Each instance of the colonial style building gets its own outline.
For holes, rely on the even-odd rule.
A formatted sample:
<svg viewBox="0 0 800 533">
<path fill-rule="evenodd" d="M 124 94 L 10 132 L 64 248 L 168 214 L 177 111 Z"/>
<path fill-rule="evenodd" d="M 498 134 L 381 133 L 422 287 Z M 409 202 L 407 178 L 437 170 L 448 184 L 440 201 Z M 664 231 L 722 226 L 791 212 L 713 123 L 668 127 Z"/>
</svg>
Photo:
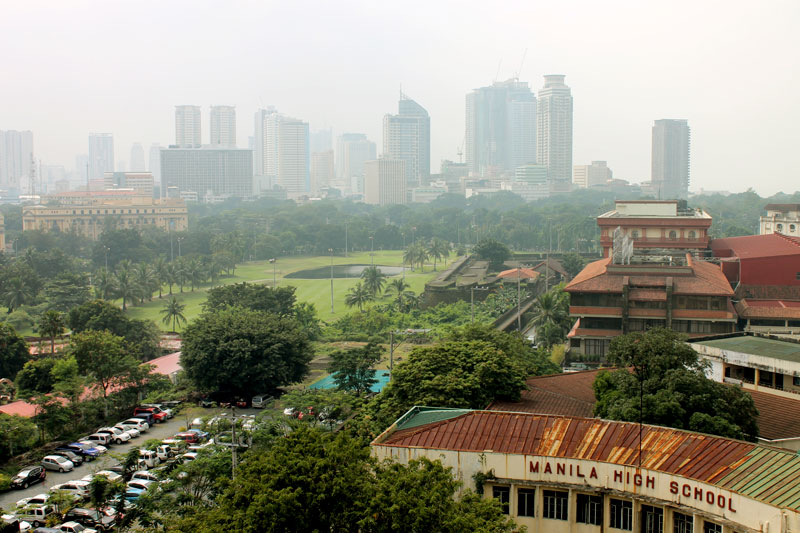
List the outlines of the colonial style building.
<svg viewBox="0 0 800 533">
<path fill-rule="evenodd" d="M 800 485 L 796 481 L 800 458 L 795 453 L 750 443 L 662 427 L 585 418 L 522 413 L 415 407 L 372 442 L 373 456 L 402 463 L 423 457 L 443 462 L 464 485 L 482 490 L 485 498 L 499 498 L 508 514 L 528 531 L 554 533 L 578 532 L 707 533 L 761 532 L 780 533 L 800 530 Z"/>
<path fill-rule="evenodd" d="M 57 196 L 45 198 L 46 205 L 36 205 L 23 208 L 23 231 L 38 230 L 44 231 L 75 232 L 96 241 L 107 227 L 119 229 L 139 229 L 149 226 L 154 226 L 169 231 L 183 231 L 188 228 L 187 207 L 182 199 L 164 199 L 158 200 L 151 197 L 137 195 L 132 191 L 95 191 L 91 192 L 63 193 Z"/>
<path fill-rule="evenodd" d="M 633 241 L 634 250 L 638 252 L 666 250 L 698 251 L 705 250 L 709 243 L 708 230 L 712 223 L 712 216 L 700 209 L 679 208 L 678 201 L 646 201 L 615 201 L 615 209 L 597 217 L 597 222 L 601 232 L 600 240 L 604 257 L 609 257 L 613 244 L 614 230 L 619 227 L 624 235 Z"/>
<path fill-rule="evenodd" d="M 765 207 L 766 215 L 760 217 L 759 232 L 762 235 L 777 233 L 793 236 L 800 236 L 800 204 L 769 204 Z"/>
</svg>

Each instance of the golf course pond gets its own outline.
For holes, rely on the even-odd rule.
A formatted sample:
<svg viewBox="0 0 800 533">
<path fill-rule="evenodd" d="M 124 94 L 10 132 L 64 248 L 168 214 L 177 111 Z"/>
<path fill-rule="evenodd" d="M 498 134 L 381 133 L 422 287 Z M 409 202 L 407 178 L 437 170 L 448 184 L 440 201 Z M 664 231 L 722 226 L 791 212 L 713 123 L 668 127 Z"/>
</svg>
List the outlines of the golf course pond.
<svg viewBox="0 0 800 533">
<path fill-rule="evenodd" d="M 287 279 L 329 279 L 331 276 L 331 266 L 325 266 L 312 269 L 307 269 L 289 273 L 283 277 Z M 371 266 L 366 264 L 355 264 L 351 265 L 334 265 L 332 278 L 360 278 L 363 270 Z M 404 271 L 402 267 L 393 266 L 375 265 L 385 276 L 392 276 L 401 274 Z"/>
</svg>

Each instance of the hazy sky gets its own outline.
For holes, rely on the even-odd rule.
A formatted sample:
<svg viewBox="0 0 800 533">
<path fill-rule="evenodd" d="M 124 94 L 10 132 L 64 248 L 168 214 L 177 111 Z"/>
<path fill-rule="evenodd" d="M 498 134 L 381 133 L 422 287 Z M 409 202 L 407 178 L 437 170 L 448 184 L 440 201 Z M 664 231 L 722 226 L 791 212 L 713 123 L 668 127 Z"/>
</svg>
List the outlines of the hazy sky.
<svg viewBox="0 0 800 533">
<path fill-rule="evenodd" d="M 208 142 L 208 105 L 236 105 L 239 146 L 246 148 L 256 108 L 268 105 L 309 122 L 312 131 L 332 127 L 335 133 L 364 132 L 380 147 L 382 115 L 396 111 L 399 88 L 430 111 L 432 132 L 431 169 L 437 173 L 442 158 L 457 160 L 456 150 L 463 143 L 465 94 L 472 89 L 517 75 L 538 93 L 544 74 L 564 73 L 574 96 L 574 165 L 605 159 L 617 177 L 637 182 L 649 178 L 651 126 L 656 118 L 687 118 L 692 130 L 691 189 L 757 190 L 760 194 L 799 190 L 797 153 L 800 141 L 800 3 L 796 0 L 735 1 L 673 0 L 660 2 L 626 1 L 378 1 L 139 1 L 135 2 L 54 0 L 48 2 L 0 0 L 0 129 L 33 130 L 36 155 L 45 163 L 74 167 L 75 155 L 86 152 L 89 131 L 114 133 L 116 159 L 129 161 L 131 143 L 174 143 L 174 105 L 203 105 L 203 142 Z"/>
</svg>

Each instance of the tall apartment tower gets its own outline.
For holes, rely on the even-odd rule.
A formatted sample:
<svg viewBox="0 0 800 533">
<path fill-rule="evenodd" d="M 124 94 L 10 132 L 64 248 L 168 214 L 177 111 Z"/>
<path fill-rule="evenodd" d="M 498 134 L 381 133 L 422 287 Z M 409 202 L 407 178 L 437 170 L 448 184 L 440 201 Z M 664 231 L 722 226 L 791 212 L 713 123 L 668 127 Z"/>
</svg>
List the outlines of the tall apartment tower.
<svg viewBox="0 0 800 533">
<path fill-rule="evenodd" d="M 153 176 L 155 183 L 161 183 L 160 156 L 161 147 L 159 143 L 153 143 L 150 148 L 149 153 L 148 170 Z M 165 196 L 165 191 L 161 190 L 161 195 Z"/>
<path fill-rule="evenodd" d="M 260 109 L 255 113 L 254 120 L 253 152 L 254 166 L 254 175 L 259 176 L 270 176 L 274 181 L 277 171 L 277 130 L 280 117 L 275 107 L 270 106 L 265 109 Z"/>
<path fill-rule="evenodd" d="M 312 152 L 310 162 L 310 189 L 312 193 L 316 194 L 320 192 L 321 188 L 329 186 L 334 177 L 334 151 L 329 149 L 324 151 Z"/>
<path fill-rule="evenodd" d="M 688 189 L 690 177 L 690 130 L 687 119 L 663 119 L 656 120 L 652 129 L 651 185 L 658 198 L 664 200 L 688 198 Z"/>
<path fill-rule="evenodd" d="M 375 160 L 377 156 L 376 144 L 368 140 L 365 134 L 357 133 L 344 133 L 337 138 L 337 147 L 335 163 L 337 177 L 349 179 L 356 177 L 364 178 L 364 162 L 371 160 Z"/>
<path fill-rule="evenodd" d="M 19 190 L 28 187 L 32 169 L 33 147 L 33 133 L 29 131 L 0 130 L 0 188 Z"/>
<path fill-rule="evenodd" d="M 176 146 L 182 148 L 192 148 L 201 146 L 201 112 L 199 106 L 189 105 L 184 105 L 180 106 L 176 106 L 175 117 Z"/>
<path fill-rule="evenodd" d="M 406 165 L 404 160 L 383 158 L 365 162 L 364 195 L 366 203 L 378 205 L 406 204 L 408 195 Z"/>
<path fill-rule="evenodd" d="M 573 100 L 570 88 L 564 83 L 565 75 L 546 75 L 544 86 L 539 93 L 537 115 L 537 159 L 538 163 L 547 167 L 551 192 L 565 192 L 570 190 L 572 177 L 573 107 Z"/>
<path fill-rule="evenodd" d="M 383 157 L 392 160 L 402 160 L 406 162 L 405 168 L 408 190 L 415 186 L 427 185 L 430 179 L 430 118 L 427 111 L 421 106 L 401 93 L 397 115 L 386 114 L 384 118 L 383 129 Z"/>
<path fill-rule="evenodd" d="M 129 170 L 132 172 L 143 172 L 147 170 L 145 162 L 144 151 L 143 146 L 139 142 L 132 144 L 130 159 L 130 166 Z"/>
<path fill-rule="evenodd" d="M 236 148 L 236 121 L 235 106 L 219 105 L 221 106 L 211 106 L 210 111 L 210 144 L 223 147 Z"/>
<path fill-rule="evenodd" d="M 511 79 L 503 82 L 495 82 L 492 86 L 475 89 L 466 98 L 466 160 L 469 171 L 478 176 L 494 175 L 509 172 L 513 173 L 518 166 L 536 163 L 537 146 L 536 142 L 537 134 L 536 118 L 537 114 L 537 99 L 526 82 Z"/>
<path fill-rule="evenodd" d="M 268 148 L 272 148 L 273 143 L 277 149 L 276 183 L 284 189 L 291 195 L 299 195 L 310 191 L 310 179 L 309 124 L 298 119 L 277 116 L 277 137 L 276 142 L 267 142 Z"/>
<path fill-rule="evenodd" d="M 88 153 L 89 179 L 103 179 L 106 172 L 114 172 L 115 167 L 113 134 L 109 133 L 90 133 L 88 139 Z"/>
</svg>

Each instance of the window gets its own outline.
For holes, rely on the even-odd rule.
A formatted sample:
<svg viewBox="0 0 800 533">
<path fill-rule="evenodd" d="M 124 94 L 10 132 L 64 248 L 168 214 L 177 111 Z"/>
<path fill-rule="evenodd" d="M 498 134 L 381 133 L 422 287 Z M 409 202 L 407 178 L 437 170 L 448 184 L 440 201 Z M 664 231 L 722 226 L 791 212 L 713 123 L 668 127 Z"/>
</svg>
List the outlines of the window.
<svg viewBox="0 0 800 533">
<path fill-rule="evenodd" d="M 723 533 L 722 525 L 707 521 L 704 521 L 703 529 L 703 533 Z"/>
<path fill-rule="evenodd" d="M 519 488 L 517 494 L 517 504 L 518 502 L 517 516 L 530 517 L 535 517 L 535 489 L 531 489 Z"/>
<path fill-rule="evenodd" d="M 639 231 L 637 230 L 633 230 L 631 235 L 634 240 L 639 238 L 640 236 Z"/>
<path fill-rule="evenodd" d="M 800 272 L 796 272 L 796 280 L 800 280 Z"/>
<path fill-rule="evenodd" d="M 782 231 L 783 229 L 783 225 L 779 223 L 779 224 L 776 225 L 777 232 L 778 231 Z"/>
<path fill-rule="evenodd" d="M 597 495 L 580 494 L 577 494 L 576 509 L 576 521 L 579 523 L 595 525 L 601 525 L 602 521 L 602 497 Z"/>
<path fill-rule="evenodd" d="M 584 351 L 586 355 L 590 355 L 605 356 L 607 352 L 609 345 L 610 341 L 602 339 L 584 339 Z"/>
<path fill-rule="evenodd" d="M 675 511 L 673 518 L 673 533 L 693 533 L 693 517 L 691 516 L 676 512 Z"/>
<path fill-rule="evenodd" d="M 641 510 L 641 529 L 642 533 L 663 533 L 663 517 L 664 513 L 662 508 L 646 505 L 642 505 Z"/>
<path fill-rule="evenodd" d="M 797 387 L 800 387 L 800 376 L 793 376 L 793 385 Z"/>
<path fill-rule="evenodd" d="M 695 235 L 697 235 L 695 231 L 691 230 L 693 231 L 689 231 L 688 235 L 688 239 L 693 240 L 694 240 L 698 237 Z"/>
<path fill-rule="evenodd" d="M 610 527 L 613 528 L 628 531 L 632 531 L 632 502 L 623 500 L 611 499 L 610 502 Z"/>
<path fill-rule="evenodd" d="M 674 230 L 673 230 L 669 232 L 669 238 L 670 240 L 674 240 L 677 239 L 677 232 Z"/>
<path fill-rule="evenodd" d="M 791 224 L 789 228 L 791 233 L 796 231 L 796 226 L 793 224 Z"/>
<path fill-rule="evenodd" d="M 504 513 L 508 514 L 509 510 L 510 494 L 510 486 L 493 486 L 492 490 L 493 492 L 493 497 L 501 502 L 502 508 Z"/>
<path fill-rule="evenodd" d="M 568 492 L 558 491 L 544 490 L 543 493 L 544 506 L 543 517 L 549 519 L 564 520 L 568 519 Z"/>
<path fill-rule="evenodd" d="M 690 321 L 689 323 L 690 333 L 711 333 L 711 323 L 707 322 L 697 321 Z"/>
</svg>

